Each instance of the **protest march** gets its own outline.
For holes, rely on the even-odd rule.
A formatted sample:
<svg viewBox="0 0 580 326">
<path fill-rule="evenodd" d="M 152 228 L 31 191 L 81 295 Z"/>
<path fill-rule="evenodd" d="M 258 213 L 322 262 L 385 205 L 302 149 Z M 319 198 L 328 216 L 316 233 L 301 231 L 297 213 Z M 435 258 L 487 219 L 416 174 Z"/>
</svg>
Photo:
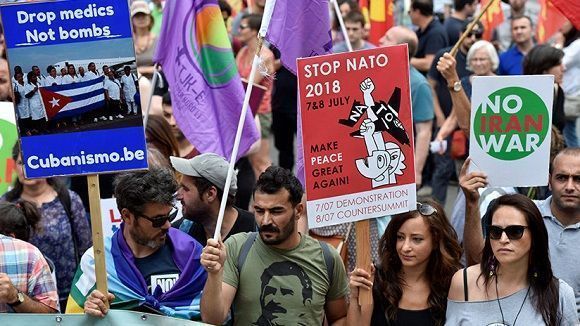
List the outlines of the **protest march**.
<svg viewBox="0 0 580 326">
<path fill-rule="evenodd" d="M 580 2 L 561 0 L 0 0 L 0 323 L 8 325 L 403 325 L 580 325 Z"/>
</svg>

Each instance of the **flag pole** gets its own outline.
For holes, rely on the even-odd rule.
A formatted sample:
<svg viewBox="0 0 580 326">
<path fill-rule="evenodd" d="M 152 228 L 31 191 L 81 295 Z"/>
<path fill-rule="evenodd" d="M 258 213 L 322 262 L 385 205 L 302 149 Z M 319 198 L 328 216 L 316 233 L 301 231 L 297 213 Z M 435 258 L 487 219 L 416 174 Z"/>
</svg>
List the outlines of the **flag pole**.
<svg viewBox="0 0 580 326">
<path fill-rule="evenodd" d="M 261 28 L 258 34 L 258 45 L 253 59 L 251 71 L 249 76 L 241 114 L 238 123 L 237 130 L 227 173 L 226 182 L 224 186 L 222 199 L 220 204 L 220 208 L 213 238 L 216 240 L 220 239 L 221 232 L 221 228 L 223 221 L 224 214 L 232 178 L 234 171 L 234 167 L 236 160 L 244 124 L 249 105 L 250 98 L 253 86 L 253 82 L 260 60 L 260 53 L 263 45 L 263 41 L 269 26 L 276 0 L 267 0 L 264 11 L 261 24 Z"/>
<path fill-rule="evenodd" d="M 144 115 L 143 116 L 143 126 L 145 130 L 148 121 L 148 117 L 150 113 L 151 103 L 154 93 L 158 78 L 159 74 L 158 69 L 158 63 L 154 63 L 154 71 L 151 84 L 151 88 L 148 97 L 148 102 L 146 110 Z"/>
<path fill-rule="evenodd" d="M 460 38 L 456 43 L 449 53 L 452 55 L 450 56 L 455 56 L 458 50 L 460 45 L 462 44 L 464 40 L 471 32 L 475 26 L 481 19 L 482 17 L 487 11 L 494 2 L 500 0 L 490 0 L 475 19 L 469 24 L 467 28 L 463 33 Z"/>
<path fill-rule="evenodd" d="M 352 46 L 350 43 L 342 15 L 340 11 L 340 9 L 338 5 L 337 0 L 331 0 L 331 3 L 332 1 L 336 16 L 339 22 L 344 39 L 347 46 L 348 51 L 351 52 L 353 51 Z"/>
</svg>

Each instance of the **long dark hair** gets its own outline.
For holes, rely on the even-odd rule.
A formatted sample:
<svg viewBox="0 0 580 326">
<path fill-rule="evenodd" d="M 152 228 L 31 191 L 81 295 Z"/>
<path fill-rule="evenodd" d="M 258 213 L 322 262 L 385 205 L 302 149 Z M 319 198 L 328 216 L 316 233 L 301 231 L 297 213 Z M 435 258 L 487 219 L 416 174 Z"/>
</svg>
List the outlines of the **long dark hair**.
<svg viewBox="0 0 580 326">
<path fill-rule="evenodd" d="M 447 298 L 452 276 L 461 266 L 460 261 L 462 250 L 458 242 L 456 233 L 446 217 L 443 207 L 432 201 L 426 202 L 438 211 L 430 216 L 423 216 L 417 211 L 395 215 L 390 222 L 385 233 L 379 242 L 380 264 L 377 268 L 375 284 L 375 290 L 379 291 L 380 295 L 386 299 L 386 314 L 390 320 L 396 320 L 398 305 L 403 293 L 402 287 L 404 282 L 401 273 L 402 265 L 396 249 L 397 233 L 401 227 L 406 221 L 416 217 L 422 217 L 429 226 L 433 243 L 433 249 L 427 267 L 427 275 L 430 286 L 430 293 L 428 299 L 429 306 L 437 325 L 443 325 L 445 320 Z"/>
<path fill-rule="evenodd" d="M 559 312 L 559 282 L 553 275 L 549 256 L 548 243 L 548 234 L 541 214 L 539 210 L 532 200 L 521 194 L 508 194 L 495 199 L 489 206 L 484 219 L 485 230 L 487 230 L 492 223 L 494 213 L 502 206 L 509 206 L 515 208 L 524 214 L 528 225 L 527 229 L 530 233 L 531 237 L 531 245 L 528 262 L 527 279 L 531 288 L 531 297 L 534 308 L 541 314 L 545 324 L 551 326 L 560 324 L 561 315 Z M 481 260 L 481 274 L 478 276 L 483 278 L 486 288 L 495 276 L 495 270 L 499 264 L 493 253 L 490 240 L 489 233 L 487 232 Z"/>
<path fill-rule="evenodd" d="M 0 234 L 9 235 L 13 234 L 15 238 L 28 242 L 32 231 L 38 231 L 37 227 L 41 217 L 36 206 L 32 203 L 24 200 L 20 200 L 14 203 L 8 202 L 0 202 Z"/>
<path fill-rule="evenodd" d="M 161 152 L 166 159 L 169 159 L 169 156 L 179 156 L 179 147 L 176 139 L 172 132 L 171 127 L 167 121 L 163 117 L 156 115 L 149 115 L 148 123 L 145 130 L 148 143 L 150 143 Z"/>
<path fill-rule="evenodd" d="M 536 74 L 541 75 L 551 68 L 557 66 L 561 64 L 564 54 L 565 53 L 561 50 L 545 44 L 537 45 L 532 48 L 524 58 L 522 63 L 524 75 L 532 75 Z"/>
<path fill-rule="evenodd" d="M 5 194 L 5 199 L 10 202 L 14 202 L 20 199 L 21 195 L 23 191 L 23 186 L 19 179 L 15 177 L 15 180 L 13 184 L 13 188 Z M 66 185 L 58 178 L 46 178 L 47 182 L 57 193 L 61 193 L 61 192 L 66 190 Z M 12 150 L 12 157 L 14 161 L 17 161 L 18 157 L 21 153 L 20 147 L 18 141 L 14 146 Z"/>
</svg>

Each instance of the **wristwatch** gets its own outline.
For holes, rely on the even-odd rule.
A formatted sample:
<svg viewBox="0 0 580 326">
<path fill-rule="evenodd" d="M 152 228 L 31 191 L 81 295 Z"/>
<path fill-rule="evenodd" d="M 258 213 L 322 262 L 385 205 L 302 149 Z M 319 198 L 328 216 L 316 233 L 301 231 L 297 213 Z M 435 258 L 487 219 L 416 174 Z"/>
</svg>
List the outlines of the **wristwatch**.
<svg viewBox="0 0 580 326">
<path fill-rule="evenodd" d="M 25 301 L 25 297 L 23 293 L 19 290 L 17 290 L 17 299 L 16 301 L 12 303 L 8 303 L 9 306 L 14 307 L 15 307 L 21 304 Z"/>
<path fill-rule="evenodd" d="M 448 85 L 448 89 L 451 91 L 458 92 L 462 89 L 462 85 L 460 81 L 456 81 L 452 83 L 454 84 Z"/>
</svg>

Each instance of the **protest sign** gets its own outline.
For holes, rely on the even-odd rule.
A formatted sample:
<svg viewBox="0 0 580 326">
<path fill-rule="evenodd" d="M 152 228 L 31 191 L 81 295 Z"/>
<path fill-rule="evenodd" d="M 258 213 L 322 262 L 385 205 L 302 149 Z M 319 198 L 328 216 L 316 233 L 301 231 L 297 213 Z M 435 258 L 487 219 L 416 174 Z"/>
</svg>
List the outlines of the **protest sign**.
<svg viewBox="0 0 580 326">
<path fill-rule="evenodd" d="M 554 94 L 554 75 L 539 75 L 537 76 L 511 76 L 473 77 L 473 92 L 471 104 L 470 156 L 472 160 L 471 170 L 480 170 L 486 172 L 490 187 L 542 186 L 547 185 L 550 153 L 552 106 Z"/>
<path fill-rule="evenodd" d="M 12 149 L 18 138 L 15 122 L 14 110 L 11 102 L 0 102 L 0 180 L 0 194 L 5 193 L 12 184 L 16 175 L 16 168 L 15 163 L 12 157 Z"/>
<path fill-rule="evenodd" d="M 66 0 L 46 3 L 21 3 L 2 6 L 0 12 L 5 30 L 5 37 L 10 69 L 17 92 L 15 103 L 18 130 L 21 141 L 25 174 L 29 178 L 100 173 L 147 168 L 145 142 L 142 121 L 138 108 L 138 92 L 134 50 L 127 0 L 110 0 L 98 2 L 83 0 Z"/>
<path fill-rule="evenodd" d="M 409 85 L 409 71 L 407 45 L 389 47 L 308 58 L 298 59 L 298 81 L 299 85 L 306 181 L 307 202 L 310 228 L 362 220 L 411 210 L 415 209 L 416 197 L 414 175 L 413 132 Z"/>
</svg>

